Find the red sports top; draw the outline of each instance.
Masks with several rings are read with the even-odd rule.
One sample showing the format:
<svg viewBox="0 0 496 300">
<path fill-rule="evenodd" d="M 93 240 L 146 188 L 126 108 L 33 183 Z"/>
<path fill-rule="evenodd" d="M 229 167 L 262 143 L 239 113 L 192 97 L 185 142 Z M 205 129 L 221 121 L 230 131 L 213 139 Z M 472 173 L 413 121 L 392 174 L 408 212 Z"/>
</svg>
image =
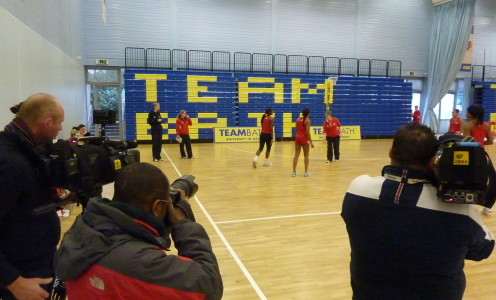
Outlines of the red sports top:
<svg viewBox="0 0 496 300">
<path fill-rule="evenodd" d="M 271 127 L 270 124 L 270 116 L 268 115 L 266 115 L 262 122 L 262 128 L 261 132 L 264 133 L 272 133 Z"/>
<path fill-rule="evenodd" d="M 189 134 L 189 126 L 192 125 L 192 122 L 190 118 L 177 118 L 176 123 L 176 134 L 181 135 L 185 135 Z"/>
<path fill-rule="evenodd" d="M 461 127 L 460 126 L 461 124 L 460 119 L 462 118 L 458 117 L 456 118 L 451 118 L 450 121 L 450 126 L 448 131 L 451 132 L 457 132 L 461 131 Z"/>
<path fill-rule="evenodd" d="M 472 121 L 473 126 L 474 126 L 470 133 L 470 134 L 474 139 L 475 141 L 480 143 L 482 147 L 483 149 L 484 147 L 484 141 L 487 135 L 488 131 L 486 122 L 481 123 L 483 124 L 478 124 L 474 121 Z"/>
<path fill-rule="evenodd" d="M 413 115 L 413 119 L 412 122 L 415 123 L 420 123 L 420 120 L 421 114 L 420 110 L 416 110 L 418 111 L 414 111 Z"/>
<path fill-rule="evenodd" d="M 340 122 L 337 118 L 333 117 L 332 117 L 330 123 L 327 119 L 324 123 L 323 126 L 323 130 L 327 137 L 335 137 L 339 136 L 339 127 L 341 127 L 341 123 Z"/>
<path fill-rule="evenodd" d="M 299 117 L 296 122 L 296 135 L 302 135 L 306 136 L 306 130 L 305 125 L 303 119 L 303 117 Z"/>
</svg>

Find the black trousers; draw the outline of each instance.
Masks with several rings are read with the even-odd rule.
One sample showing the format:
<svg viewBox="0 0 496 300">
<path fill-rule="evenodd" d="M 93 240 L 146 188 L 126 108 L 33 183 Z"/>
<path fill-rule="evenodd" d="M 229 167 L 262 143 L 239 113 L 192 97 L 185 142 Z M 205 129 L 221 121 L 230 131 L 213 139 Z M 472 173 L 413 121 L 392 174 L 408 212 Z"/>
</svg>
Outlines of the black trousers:
<svg viewBox="0 0 496 300">
<path fill-rule="evenodd" d="M 330 137 L 326 136 L 327 144 L 327 159 L 328 161 L 332 161 L 333 159 L 333 153 L 336 160 L 339 160 L 340 156 L 339 146 L 340 144 L 340 136 L 334 137 Z"/>
<path fill-rule="evenodd" d="M 158 129 L 151 128 L 152 142 L 152 151 L 153 159 L 161 159 L 162 138 L 162 137 L 162 129 L 161 127 Z"/>
<path fill-rule="evenodd" d="M 187 151 L 187 158 L 191 158 L 193 157 L 191 144 L 191 140 L 189 134 L 185 135 L 180 135 L 182 139 L 182 143 L 181 141 L 180 146 L 181 157 L 185 158 L 186 157 L 186 153 Z M 186 147 L 186 152 L 185 153 L 185 149 Z"/>
</svg>

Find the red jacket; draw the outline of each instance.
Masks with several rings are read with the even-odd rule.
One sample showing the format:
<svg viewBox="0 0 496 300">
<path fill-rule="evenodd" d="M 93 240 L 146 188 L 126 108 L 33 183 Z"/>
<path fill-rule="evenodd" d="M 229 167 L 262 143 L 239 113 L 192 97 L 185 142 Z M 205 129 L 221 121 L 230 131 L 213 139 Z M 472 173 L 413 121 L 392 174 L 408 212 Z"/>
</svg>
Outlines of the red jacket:
<svg viewBox="0 0 496 300">
<path fill-rule="evenodd" d="M 175 246 L 179 255 L 168 255 L 164 249 L 167 248 L 166 229 L 162 220 L 126 204 L 102 199 L 97 201 L 91 200 L 83 213 L 79 215 L 73 225 L 66 233 L 55 257 L 55 273 L 65 282 L 69 300 L 87 300 L 91 299 L 110 300 L 140 299 L 197 300 L 217 300 L 222 298 L 223 286 L 217 261 L 212 249 L 209 238 L 203 227 L 194 221 L 186 220 L 175 224 L 170 227 Z"/>
<path fill-rule="evenodd" d="M 323 130 L 326 136 L 331 137 L 335 137 L 339 136 L 340 132 L 339 128 L 341 127 L 341 123 L 340 122 L 337 118 L 333 117 L 332 117 L 331 121 L 326 120 L 323 125 Z"/>
<path fill-rule="evenodd" d="M 185 135 L 189 134 L 189 126 L 192 125 L 192 122 L 190 118 L 177 118 L 176 123 L 176 134 L 181 135 Z"/>
<path fill-rule="evenodd" d="M 417 110 L 412 113 L 412 122 L 415 123 L 420 123 L 421 114 L 420 110 Z"/>
</svg>

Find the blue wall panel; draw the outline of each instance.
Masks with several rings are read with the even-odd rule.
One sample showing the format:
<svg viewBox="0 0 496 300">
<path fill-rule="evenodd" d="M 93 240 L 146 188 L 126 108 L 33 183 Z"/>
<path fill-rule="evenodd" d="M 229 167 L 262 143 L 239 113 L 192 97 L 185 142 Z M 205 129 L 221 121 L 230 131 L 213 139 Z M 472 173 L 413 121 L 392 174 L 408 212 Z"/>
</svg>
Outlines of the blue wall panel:
<svg viewBox="0 0 496 300">
<path fill-rule="evenodd" d="M 275 113 L 275 130 L 276 138 L 292 138 L 294 134 L 294 123 L 304 108 L 311 109 L 312 126 L 322 126 L 325 119 L 324 115 L 326 108 L 326 76 L 314 75 L 284 74 L 223 73 L 215 72 L 126 70 L 124 76 L 125 80 L 126 102 L 125 114 L 126 118 L 127 139 L 150 140 L 149 126 L 145 122 L 152 103 L 157 102 L 161 104 L 162 116 L 168 121 L 163 123 L 165 139 L 175 139 L 175 122 L 178 112 L 183 109 L 187 111 L 194 123 L 190 130 L 191 138 L 208 140 L 213 139 L 213 127 L 260 127 L 260 119 L 266 108 L 271 107 Z M 412 86 L 402 79 L 380 78 L 340 77 L 334 87 L 333 102 L 330 106 L 334 116 L 340 119 L 343 125 L 361 125 L 362 136 L 393 135 L 396 130 L 410 121 L 410 110 L 412 95 Z"/>
</svg>

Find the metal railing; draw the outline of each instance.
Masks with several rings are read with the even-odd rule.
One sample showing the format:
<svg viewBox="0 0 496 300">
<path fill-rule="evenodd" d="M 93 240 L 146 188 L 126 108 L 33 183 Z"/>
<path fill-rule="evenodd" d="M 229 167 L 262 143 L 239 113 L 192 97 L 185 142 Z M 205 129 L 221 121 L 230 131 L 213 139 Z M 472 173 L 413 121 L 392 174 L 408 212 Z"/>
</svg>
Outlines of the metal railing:
<svg viewBox="0 0 496 300">
<path fill-rule="evenodd" d="M 401 61 L 395 60 L 366 59 L 313 56 L 257 53 L 237 52 L 232 53 L 224 51 L 216 51 L 169 49 L 126 47 L 125 52 L 125 68 L 188 70 L 224 71 L 233 72 L 283 73 L 353 76 L 376 77 L 401 77 L 401 71 L 402 65 Z"/>
<path fill-rule="evenodd" d="M 496 82 L 496 66 L 490 65 L 473 65 L 472 68 L 472 82 L 477 81 L 487 81 Z"/>
</svg>

